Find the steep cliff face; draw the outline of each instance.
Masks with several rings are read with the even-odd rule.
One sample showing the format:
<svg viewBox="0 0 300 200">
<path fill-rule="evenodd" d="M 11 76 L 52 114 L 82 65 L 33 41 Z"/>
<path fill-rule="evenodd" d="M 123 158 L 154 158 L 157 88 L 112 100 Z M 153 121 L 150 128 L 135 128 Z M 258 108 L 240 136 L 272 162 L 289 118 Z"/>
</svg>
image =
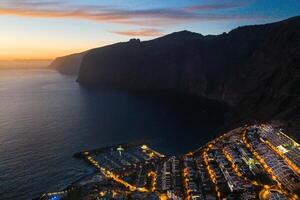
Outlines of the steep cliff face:
<svg viewBox="0 0 300 200">
<path fill-rule="evenodd" d="M 228 67 L 234 63 L 240 63 L 250 52 L 248 49 L 254 48 L 251 46 L 244 51 L 233 53 L 234 48 L 226 39 L 229 35 L 215 36 L 209 36 L 205 37 L 199 34 L 184 31 L 175 33 L 151 41 L 141 42 L 137 40 L 133 40 L 129 42 L 117 44 L 97 49 L 92 50 L 84 57 L 78 79 L 79 82 L 85 84 L 98 84 L 124 88 L 132 90 L 147 91 L 157 91 L 176 92 L 201 95 L 204 96 L 211 96 L 215 98 L 220 98 L 219 87 L 223 82 L 228 72 Z M 249 47 L 253 44 L 249 42 Z"/>
<path fill-rule="evenodd" d="M 81 66 L 81 62 L 83 57 L 87 52 L 83 52 L 81 53 L 73 54 L 61 57 L 56 58 L 49 66 L 49 68 L 54 69 L 64 74 L 74 75 L 78 75 L 80 66 Z"/>
<path fill-rule="evenodd" d="M 225 102 L 232 106 L 235 120 L 255 119 L 284 119 L 294 122 L 298 122 L 300 110 L 299 91 L 300 79 L 300 17 L 295 17 L 287 20 L 271 24 L 240 27 L 230 32 L 215 36 L 204 36 L 200 34 L 185 31 L 173 33 L 169 35 L 149 41 L 132 40 L 128 42 L 119 43 L 91 50 L 83 57 L 77 81 L 82 84 L 95 85 L 102 85 L 140 91 L 161 91 L 197 95 Z"/>
<path fill-rule="evenodd" d="M 238 104 L 244 92 L 245 83 L 243 79 L 244 70 L 252 55 L 271 35 L 276 34 L 276 27 L 288 22 L 282 22 L 273 24 L 243 27 L 234 30 L 229 33 L 215 36 L 203 36 L 199 34 L 185 31 L 170 34 L 160 38 L 149 41 L 141 42 L 138 40 L 132 40 L 128 42 L 116 44 L 91 50 L 84 56 L 80 70 L 78 81 L 83 84 L 98 84 L 126 88 L 132 90 L 148 91 L 148 90 L 184 93 L 199 95 L 227 102 L 232 105 Z"/>
<path fill-rule="evenodd" d="M 261 119 L 281 119 L 289 121 L 299 127 L 300 117 L 300 34 L 300 18 L 294 18 L 276 25 L 274 29 L 262 43 L 258 46 L 244 65 L 241 72 L 244 75 L 239 77 L 246 82 L 241 88 L 245 91 L 240 100 L 237 107 L 240 111 L 237 112 L 240 119 L 250 118 Z"/>
</svg>

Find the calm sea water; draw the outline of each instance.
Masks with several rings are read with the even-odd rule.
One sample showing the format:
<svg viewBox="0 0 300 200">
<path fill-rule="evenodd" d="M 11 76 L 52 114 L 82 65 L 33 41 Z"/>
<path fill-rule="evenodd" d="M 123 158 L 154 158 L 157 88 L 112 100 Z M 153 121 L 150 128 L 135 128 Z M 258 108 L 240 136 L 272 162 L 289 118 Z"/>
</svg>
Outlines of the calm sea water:
<svg viewBox="0 0 300 200">
<path fill-rule="evenodd" d="M 128 93 L 124 91 L 108 89 L 96 90 L 84 88 L 75 82 L 75 77 L 65 76 L 50 70 L 0 70 L 0 200 L 16 199 L 17 200 L 30 199 L 38 196 L 45 191 L 55 191 L 63 188 L 70 183 L 93 171 L 81 161 L 71 157 L 73 153 L 83 150 L 125 142 L 146 139 L 152 141 L 152 146 L 166 154 L 181 153 L 198 147 L 210 140 L 222 125 L 224 120 L 225 108 L 221 105 L 211 102 L 196 101 L 181 97 L 140 95 Z"/>
</svg>

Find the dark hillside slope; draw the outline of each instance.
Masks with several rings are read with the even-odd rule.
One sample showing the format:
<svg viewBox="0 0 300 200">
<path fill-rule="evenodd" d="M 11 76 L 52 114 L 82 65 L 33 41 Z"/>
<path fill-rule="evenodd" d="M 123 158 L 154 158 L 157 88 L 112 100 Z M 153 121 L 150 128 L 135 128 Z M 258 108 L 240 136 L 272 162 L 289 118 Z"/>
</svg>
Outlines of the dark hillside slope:
<svg viewBox="0 0 300 200">
<path fill-rule="evenodd" d="M 300 114 L 300 39 L 300 28 L 299 17 L 282 23 L 281 25 L 276 27 L 275 29 L 253 53 L 249 60 L 244 64 L 241 78 L 246 82 L 242 89 L 246 91 L 239 103 L 239 109 L 243 111 L 246 114 L 239 113 L 241 118 L 246 118 L 244 117 L 267 119 L 271 118 L 276 119 L 282 119 L 291 120 L 295 124 L 299 124 Z"/>
<path fill-rule="evenodd" d="M 132 40 L 128 42 L 116 44 L 92 50 L 84 57 L 78 79 L 79 82 L 85 84 L 99 84 L 120 87 L 129 89 L 147 91 L 145 90 L 176 92 L 194 94 L 206 96 L 217 99 L 222 97 L 220 85 L 224 84 L 225 80 L 233 66 L 242 64 L 244 60 L 248 58 L 254 49 L 262 40 L 262 36 L 257 35 L 248 37 L 248 31 L 242 31 L 235 35 L 227 34 L 216 36 L 204 36 L 186 31 L 174 33 L 151 41 L 140 42 L 139 40 Z M 238 44 L 243 44 L 239 51 L 236 50 Z M 242 42 L 245 38 L 248 42 L 244 44 Z"/>
<path fill-rule="evenodd" d="M 254 53 L 258 51 L 267 40 L 277 34 L 282 25 L 290 27 L 292 23 L 299 24 L 299 17 L 285 21 L 271 24 L 241 27 L 234 30 L 229 33 L 216 36 L 203 36 L 200 34 L 185 31 L 173 33 L 150 41 L 141 42 L 138 40 L 133 40 L 104 47 L 91 50 L 84 58 L 81 67 L 78 79 L 79 82 L 85 84 L 98 84 L 126 88 L 132 90 L 140 90 L 145 91 L 149 90 L 158 91 L 163 91 L 194 94 L 203 96 L 227 102 L 232 105 L 237 104 L 244 94 L 246 85 L 243 79 L 244 72 Z"/>
<path fill-rule="evenodd" d="M 200 34 L 184 31 L 173 33 L 153 40 L 141 42 L 133 39 L 128 42 L 119 43 L 91 50 L 83 57 L 77 81 L 82 84 L 115 87 L 138 91 L 158 91 L 196 95 L 224 102 L 232 106 L 234 120 L 259 119 L 265 120 L 274 119 L 284 119 L 295 123 L 300 117 L 299 87 L 300 83 L 300 17 L 295 17 L 284 21 L 269 24 L 240 27 L 228 33 L 214 36 L 204 36 Z"/>
</svg>

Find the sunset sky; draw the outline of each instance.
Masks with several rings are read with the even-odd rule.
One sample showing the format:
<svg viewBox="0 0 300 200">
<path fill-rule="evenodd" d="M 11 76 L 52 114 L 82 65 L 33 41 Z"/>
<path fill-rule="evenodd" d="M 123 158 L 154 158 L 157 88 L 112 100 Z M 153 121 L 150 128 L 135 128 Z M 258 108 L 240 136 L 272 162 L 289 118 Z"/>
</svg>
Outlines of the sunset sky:
<svg viewBox="0 0 300 200">
<path fill-rule="evenodd" d="M 51 59 L 55 57 L 82 51 L 91 48 L 97 47 L 116 42 L 129 40 L 131 38 L 139 38 L 143 40 L 148 40 L 168 33 L 185 29 L 204 34 L 217 34 L 228 31 L 238 26 L 250 24 L 259 24 L 281 20 L 293 16 L 300 15 L 300 0 L 246 0 L 242 1 L 232 0 L 0 0 L 0 60 L 21 59 Z"/>
</svg>

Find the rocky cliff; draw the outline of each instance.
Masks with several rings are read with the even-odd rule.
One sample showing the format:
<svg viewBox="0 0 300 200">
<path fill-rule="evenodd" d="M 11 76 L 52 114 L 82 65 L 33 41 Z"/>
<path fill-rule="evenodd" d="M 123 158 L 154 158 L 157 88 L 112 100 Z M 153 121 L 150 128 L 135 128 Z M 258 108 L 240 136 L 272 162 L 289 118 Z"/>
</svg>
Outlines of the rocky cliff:
<svg viewBox="0 0 300 200">
<path fill-rule="evenodd" d="M 83 57 L 87 52 L 83 52 L 81 53 L 73 54 L 61 57 L 56 58 L 49 66 L 49 68 L 54 69 L 64 74 L 73 75 L 78 75 L 80 66 L 81 66 L 81 62 Z"/>
<path fill-rule="evenodd" d="M 197 95 L 224 102 L 232 106 L 234 118 L 239 120 L 252 119 L 284 119 L 294 122 L 299 119 L 300 107 L 299 95 L 300 91 L 300 17 L 295 17 L 277 23 L 240 27 L 228 33 L 204 36 L 200 34 L 184 31 L 174 33 L 152 40 L 142 42 L 136 39 L 90 50 L 83 57 L 77 81 L 82 84 L 93 85 L 102 85 L 140 91 L 158 91 Z"/>
</svg>

